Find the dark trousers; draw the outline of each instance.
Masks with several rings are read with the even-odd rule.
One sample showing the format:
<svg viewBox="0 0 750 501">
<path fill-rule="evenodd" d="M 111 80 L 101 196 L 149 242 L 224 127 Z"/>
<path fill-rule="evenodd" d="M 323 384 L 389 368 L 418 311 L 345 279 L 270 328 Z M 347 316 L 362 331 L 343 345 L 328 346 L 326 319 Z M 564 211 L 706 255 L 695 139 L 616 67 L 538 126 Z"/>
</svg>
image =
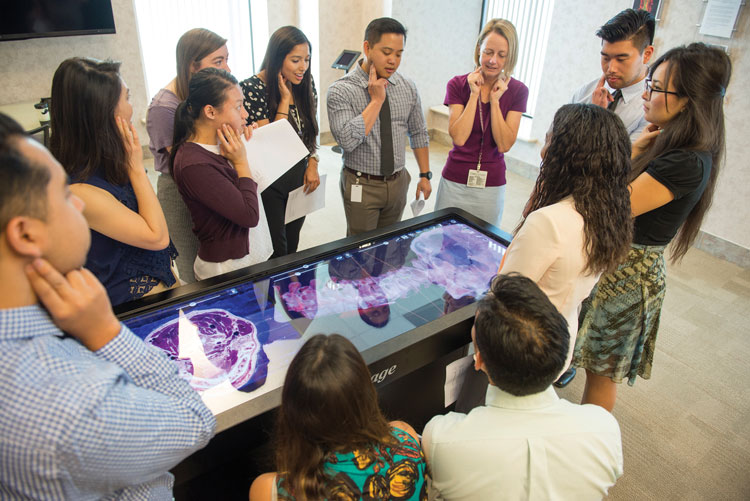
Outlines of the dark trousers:
<svg viewBox="0 0 750 501">
<path fill-rule="evenodd" d="M 301 218 L 284 225 L 287 201 L 289 193 L 304 184 L 304 175 L 307 165 L 307 159 L 303 159 L 278 179 L 265 190 L 261 194 L 269 227 L 273 248 L 272 258 L 283 256 L 296 252 L 299 242 L 299 237 L 305 218 Z"/>
</svg>

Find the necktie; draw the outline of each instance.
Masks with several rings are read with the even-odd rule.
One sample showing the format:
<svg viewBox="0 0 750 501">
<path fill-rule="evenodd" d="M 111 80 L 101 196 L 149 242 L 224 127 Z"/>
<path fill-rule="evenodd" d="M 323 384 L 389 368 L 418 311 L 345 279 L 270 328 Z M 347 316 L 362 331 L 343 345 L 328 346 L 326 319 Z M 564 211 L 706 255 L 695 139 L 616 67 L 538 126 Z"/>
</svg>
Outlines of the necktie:
<svg viewBox="0 0 750 501">
<path fill-rule="evenodd" d="M 388 96 L 386 92 L 386 97 L 381 107 L 379 116 L 380 122 L 381 154 L 381 174 L 386 177 L 394 173 L 394 160 L 393 145 L 391 125 L 391 116 Z"/>
<path fill-rule="evenodd" d="M 622 97 L 622 93 L 621 89 L 617 89 L 615 93 L 613 95 L 613 101 L 608 104 L 608 110 L 612 111 L 614 112 L 618 104 Z"/>
</svg>

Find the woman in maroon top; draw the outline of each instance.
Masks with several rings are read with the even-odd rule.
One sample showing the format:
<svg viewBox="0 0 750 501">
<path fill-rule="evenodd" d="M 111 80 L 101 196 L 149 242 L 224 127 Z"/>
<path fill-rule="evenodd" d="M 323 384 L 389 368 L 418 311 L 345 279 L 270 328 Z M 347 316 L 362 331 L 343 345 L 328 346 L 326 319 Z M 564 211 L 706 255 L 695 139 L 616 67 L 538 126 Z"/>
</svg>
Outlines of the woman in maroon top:
<svg viewBox="0 0 750 501">
<path fill-rule="evenodd" d="M 215 67 L 231 72 L 228 63 L 229 56 L 226 39 L 207 29 L 196 28 L 188 31 L 181 36 L 176 46 L 176 58 L 177 76 L 155 95 L 148 109 L 146 126 L 149 138 L 149 148 L 154 158 L 154 169 L 160 173 L 157 182 L 157 195 L 166 219 L 170 235 L 179 253 L 176 262 L 180 279 L 186 283 L 194 282 L 193 264 L 198 251 L 198 242 L 191 229 L 190 214 L 181 197 L 169 170 L 169 160 L 174 132 L 174 116 L 179 103 L 186 98 L 190 79 L 195 72 L 207 67 Z"/>
<path fill-rule="evenodd" d="M 195 277 L 200 280 L 251 265 L 248 229 L 259 224 L 259 211 L 257 185 L 251 176 L 242 135 L 249 139 L 252 133 L 252 127 L 244 127 L 248 115 L 243 106 L 243 96 L 236 79 L 226 71 L 214 68 L 206 68 L 196 73 L 190 81 L 187 98 L 178 106 L 175 117 L 175 131 L 170 160 L 172 175 L 191 214 L 193 229 L 200 243 L 194 266 Z"/>
<path fill-rule="evenodd" d="M 476 70 L 468 74 L 456 76 L 449 81 L 444 104 L 450 107 L 449 130 L 454 146 L 443 169 L 436 200 L 436 210 L 449 207 L 458 207 L 499 227 L 502 216 L 505 191 L 505 165 L 503 154 L 509 150 L 516 140 L 522 113 L 526 111 L 528 88 L 521 82 L 511 77 L 517 58 L 518 41 L 515 28 L 508 20 L 492 19 L 484 27 L 477 40 L 475 51 Z"/>
</svg>

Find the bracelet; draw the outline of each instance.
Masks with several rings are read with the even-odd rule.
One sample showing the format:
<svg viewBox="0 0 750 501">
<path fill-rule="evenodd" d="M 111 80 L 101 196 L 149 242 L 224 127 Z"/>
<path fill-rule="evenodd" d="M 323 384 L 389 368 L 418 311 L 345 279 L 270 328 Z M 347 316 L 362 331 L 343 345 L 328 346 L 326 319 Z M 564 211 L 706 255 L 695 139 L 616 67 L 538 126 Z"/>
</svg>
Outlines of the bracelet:
<svg viewBox="0 0 750 501">
<path fill-rule="evenodd" d="M 281 114 L 280 115 L 288 116 L 288 113 L 278 112 L 276 112 L 277 115 Z"/>
</svg>

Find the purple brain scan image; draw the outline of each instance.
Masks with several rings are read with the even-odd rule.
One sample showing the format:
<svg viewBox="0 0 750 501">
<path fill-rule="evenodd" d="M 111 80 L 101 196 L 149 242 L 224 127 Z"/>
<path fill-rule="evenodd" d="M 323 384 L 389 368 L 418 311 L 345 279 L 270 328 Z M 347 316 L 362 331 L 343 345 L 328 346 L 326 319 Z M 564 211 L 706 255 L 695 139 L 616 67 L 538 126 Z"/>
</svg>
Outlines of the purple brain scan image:
<svg viewBox="0 0 750 501">
<path fill-rule="evenodd" d="M 297 263 L 272 275 L 263 275 L 219 289 L 210 288 L 196 296 L 130 317 L 123 322 L 139 337 L 167 354 L 185 380 L 204 397 L 204 401 L 217 414 L 265 391 L 274 390 L 282 384 L 287 365 L 307 334 L 339 332 L 358 342 L 363 349 L 400 335 L 471 303 L 485 293 L 501 262 L 506 246 L 470 226 L 451 220 L 421 228 L 413 228 L 387 238 L 376 239 L 357 249 L 346 249 L 320 259 Z"/>
<path fill-rule="evenodd" d="M 235 315 L 223 309 L 197 310 L 186 314 L 181 312 L 178 318 L 158 326 L 145 337 L 146 342 L 164 351 L 174 360 L 182 377 L 188 380 L 193 388 L 199 391 L 204 391 L 228 381 L 233 388 L 245 392 L 250 392 L 264 384 L 267 376 L 268 359 L 258 338 L 258 331 L 253 322 Z"/>
<path fill-rule="evenodd" d="M 479 297 L 488 290 L 489 283 L 498 270 L 504 250 L 482 234 L 464 225 L 442 226 L 438 231 L 429 231 L 421 233 L 413 241 L 411 247 L 419 259 L 412 265 L 425 273 L 429 282 L 441 286 L 452 298 L 457 299 L 466 296 Z"/>
<path fill-rule="evenodd" d="M 487 291 L 490 281 L 497 272 L 505 249 L 481 233 L 465 225 L 454 224 L 440 226 L 416 233 L 402 240 L 397 239 L 375 245 L 366 251 L 340 261 L 329 260 L 329 273 L 331 278 L 325 286 L 312 279 L 307 286 L 300 283 L 291 283 L 285 291 L 277 290 L 287 310 L 296 312 L 311 319 L 317 316 L 339 314 L 355 310 L 363 312 L 376 310 L 431 287 L 437 286 L 454 300 L 468 297 L 477 298 Z"/>
</svg>

